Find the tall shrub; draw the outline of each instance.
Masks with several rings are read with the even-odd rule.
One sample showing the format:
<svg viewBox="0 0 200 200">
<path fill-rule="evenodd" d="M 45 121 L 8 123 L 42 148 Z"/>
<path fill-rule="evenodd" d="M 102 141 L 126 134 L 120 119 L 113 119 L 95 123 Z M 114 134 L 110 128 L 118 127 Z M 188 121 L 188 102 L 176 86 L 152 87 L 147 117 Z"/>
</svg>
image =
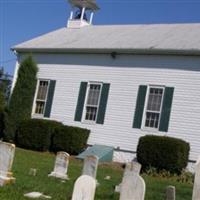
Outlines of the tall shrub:
<svg viewBox="0 0 200 200">
<path fill-rule="evenodd" d="M 17 79 L 13 92 L 12 92 L 8 107 L 8 111 L 7 116 L 5 122 L 5 140 L 8 141 L 14 141 L 16 129 L 18 124 L 23 120 L 31 118 L 32 105 L 33 103 L 34 95 L 37 81 L 36 77 L 37 71 L 38 71 L 37 66 L 32 57 L 32 56 L 29 55 L 22 61 L 19 67 Z"/>
</svg>

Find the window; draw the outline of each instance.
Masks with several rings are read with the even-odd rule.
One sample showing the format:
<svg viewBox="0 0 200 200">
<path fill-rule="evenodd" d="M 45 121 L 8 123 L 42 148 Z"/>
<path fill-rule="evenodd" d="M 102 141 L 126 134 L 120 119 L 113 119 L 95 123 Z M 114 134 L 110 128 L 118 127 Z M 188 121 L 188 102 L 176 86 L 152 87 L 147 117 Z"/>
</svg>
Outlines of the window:
<svg viewBox="0 0 200 200">
<path fill-rule="evenodd" d="M 155 128 L 157 129 L 159 127 L 159 123 L 161 114 L 162 102 L 164 92 L 164 88 L 160 87 L 154 87 L 150 86 L 148 90 L 147 102 L 146 103 L 146 109 L 144 114 L 145 116 L 144 126 L 146 127 Z"/>
<path fill-rule="evenodd" d="M 101 84 L 91 83 L 89 83 L 88 86 L 88 91 L 87 100 L 85 106 L 85 120 L 94 121 L 96 121 L 97 115 L 99 104 L 100 95 L 101 91 Z"/>
<path fill-rule="evenodd" d="M 49 81 L 47 80 L 39 80 L 38 85 L 38 87 L 35 106 L 35 112 L 33 113 L 38 114 L 42 114 L 42 115 L 44 114 L 45 106 L 47 100 L 47 96 L 49 84 Z"/>
<path fill-rule="evenodd" d="M 148 128 L 153 128 L 158 130 L 159 131 L 164 132 L 168 132 L 169 124 L 170 120 L 170 116 L 172 108 L 173 99 L 175 87 L 161 86 L 155 86 L 139 85 L 135 110 L 133 122 L 133 128 L 135 128 L 140 129 L 145 127 Z"/>
<path fill-rule="evenodd" d="M 74 118 L 74 121 L 81 122 L 87 121 L 94 122 L 96 123 L 94 124 L 104 124 L 105 117 L 110 87 L 110 83 L 96 82 L 81 82 L 80 84 L 77 102 Z"/>
</svg>

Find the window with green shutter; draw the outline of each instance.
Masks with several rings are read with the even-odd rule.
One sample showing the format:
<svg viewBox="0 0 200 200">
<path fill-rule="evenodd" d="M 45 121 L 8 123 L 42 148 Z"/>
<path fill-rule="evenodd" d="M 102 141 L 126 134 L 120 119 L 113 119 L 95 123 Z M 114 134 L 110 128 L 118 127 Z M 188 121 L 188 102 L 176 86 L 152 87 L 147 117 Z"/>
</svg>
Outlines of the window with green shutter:
<svg viewBox="0 0 200 200">
<path fill-rule="evenodd" d="M 136 106 L 134 119 L 133 128 L 142 128 L 155 129 L 161 131 L 167 132 L 169 124 L 171 108 L 172 104 L 173 94 L 174 88 L 167 87 L 161 86 L 150 86 L 152 85 L 146 86 L 143 85 L 139 86 L 138 94 Z"/>
<path fill-rule="evenodd" d="M 39 115 L 46 117 L 50 117 L 53 100 L 54 93 L 56 84 L 56 81 L 54 80 L 45 80 L 42 79 L 38 80 L 38 86 L 37 86 L 35 102 L 34 107 L 34 114 Z"/>
<path fill-rule="evenodd" d="M 104 122 L 105 115 L 108 97 L 109 90 L 110 84 L 98 82 L 82 82 L 80 87 L 79 94 L 76 111 L 75 114 L 75 121 L 88 121 L 93 122 L 99 124 L 103 124 Z"/>
</svg>

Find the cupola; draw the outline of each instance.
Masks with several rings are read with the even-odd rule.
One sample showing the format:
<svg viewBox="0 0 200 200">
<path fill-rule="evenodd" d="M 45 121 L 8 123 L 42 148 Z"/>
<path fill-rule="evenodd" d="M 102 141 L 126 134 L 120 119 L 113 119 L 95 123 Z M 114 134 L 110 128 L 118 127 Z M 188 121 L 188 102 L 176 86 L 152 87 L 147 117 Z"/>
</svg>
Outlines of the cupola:
<svg viewBox="0 0 200 200">
<path fill-rule="evenodd" d="M 99 9 L 98 5 L 97 5 L 95 0 L 68 0 L 71 6 L 70 18 L 69 19 L 67 25 L 68 28 L 79 28 L 90 25 L 92 24 L 93 16 L 95 11 L 99 10 Z"/>
</svg>

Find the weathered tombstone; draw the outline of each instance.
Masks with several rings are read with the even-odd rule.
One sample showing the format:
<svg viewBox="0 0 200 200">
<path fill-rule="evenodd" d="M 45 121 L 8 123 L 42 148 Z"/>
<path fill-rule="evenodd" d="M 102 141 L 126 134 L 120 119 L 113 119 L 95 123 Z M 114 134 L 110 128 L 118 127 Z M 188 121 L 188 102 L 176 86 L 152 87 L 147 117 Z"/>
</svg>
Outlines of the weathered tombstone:
<svg viewBox="0 0 200 200">
<path fill-rule="evenodd" d="M 58 152 L 56 156 L 56 160 L 55 162 L 54 169 L 48 176 L 54 177 L 62 179 L 67 180 L 69 179 L 67 173 L 69 161 L 69 154 L 65 152 Z"/>
<path fill-rule="evenodd" d="M 127 162 L 124 173 L 123 178 L 126 176 L 131 176 L 133 177 L 135 173 L 139 175 L 141 169 L 141 165 L 137 162 L 133 161 L 128 163 Z M 115 187 L 115 192 L 120 192 L 121 187 L 122 183 L 121 183 Z"/>
<path fill-rule="evenodd" d="M 133 173 L 139 174 L 141 169 L 141 165 L 137 162 L 134 161 L 126 164 L 124 176 L 128 176 L 133 175 Z"/>
<path fill-rule="evenodd" d="M 11 171 L 14 158 L 15 150 L 15 145 L 13 144 L 7 143 L 0 141 L 0 186 L 2 186 L 8 184 L 13 183 L 15 182 L 15 178 L 11 175 L 13 175 Z"/>
<path fill-rule="evenodd" d="M 134 164 L 128 164 L 126 168 L 127 170 L 124 174 L 120 189 L 120 200 L 144 200 L 145 194 L 145 187 L 146 189 L 145 183 L 142 177 L 140 177 L 139 172 L 141 168 L 141 165 L 138 163 L 134 163 L 137 165 L 134 168 Z M 133 167 L 131 167 L 132 165 Z"/>
<path fill-rule="evenodd" d="M 91 155 L 89 156 L 87 156 L 84 160 L 84 164 L 83 168 L 82 175 L 87 175 L 93 177 L 95 180 L 96 178 L 97 171 L 98 165 L 98 160 L 99 160 L 97 156 Z"/>
<path fill-rule="evenodd" d="M 36 199 L 37 198 L 42 198 L 45 199 L 43 198 L 50 199 L 51 199 L 51 196 L 43 195 L 42 193 L 38 192 L 32 192 L 24 194 L 25 197 Z"/>
<path fill-rule="evenodd" d="M 200 156 L 196 163 L 195 170 L 195 178 L 194 182 L 193 193 L 192 200 L 199 200 L 200 198 Z"/>
<path fill-rule="evenodd" d="M 72 200 L 94 200 L 96 187 L 96 181 L 93 177 L 86 175 L 82 175 L 76 180 L 73 191 Z"/>
<path fill-rule="evenodd" d="M 175 200 L 176 196 L 176 188 L 173 186 L 168 186 L 166 190 L 166 200 Z"/>
</svg>

